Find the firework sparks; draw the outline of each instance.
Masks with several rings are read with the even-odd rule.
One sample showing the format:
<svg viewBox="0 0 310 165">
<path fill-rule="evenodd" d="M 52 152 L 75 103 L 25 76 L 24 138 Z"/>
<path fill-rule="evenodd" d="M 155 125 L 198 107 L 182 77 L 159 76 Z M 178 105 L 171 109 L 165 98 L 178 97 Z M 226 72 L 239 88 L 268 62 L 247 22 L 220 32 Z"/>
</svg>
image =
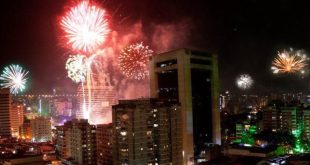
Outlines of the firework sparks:
<svg viewBox="0 0 310 165">
<path fill-rule="evenodd" d="M 304 54 L 301 53 L 301 51 L 294 51 L 293 49 L 289 49 L 291 50 L 289 51 L 284 50 L 283 52 L 278 52 L 278 56 L 273 60 L 271 70 L 272 70 L 274 74 L 281 73 L 295 73 L 299 72 L 302 74 L 305 72 L 304 69 L 307 65 L 308 57 Z"/>
<path fill-rule="evenodd" d="M 87 70 L 86 69 L 86 57 L 83 55 L 71 55 L 68 59 L 65 67 L 67 71 L 68 75 L 68 77 L 74 81 L 74 82 L 78 83 L 80 82 L 84 82 L 85 80 Z"/>
<path fill-rule="evenodd" d="M 108 21 L 106 18 L 106 11 L 96 6 L 91 4 L 87 1 L 81 1 L 77 6 L 72 8 L 61 20 L 60 24 L 65 33 L 65 37 L 68 39 L 66 44 L 70 46 L 73 50 L 88 53 L 94 52 L 101 44 L 103 44 L 106 39 L 107 35 L 110 31 L 108 25 Z"/>
<path fill-rule="evenodd" d="M 22 91 L 25 90 L 26 86 L 27 78 L 28 71 L 24 70 L 21 66 L 12 64 L 4 68 L 4 70 L 1 75 L 0 78 L 3 82 L 1 84 L 2 87 L 6 88 L 10 88 L 11 93 L 16 95 L 17 94 Z"/>
<path fill-rule="evenodd" d="M 249 89 L 252 85 L 253 84 L 253 80 L 250 75 L 246 74 L 242 74 L 236 79 L 236 83 L 239 88 L 245 90 L 245 89 Z"/>
<path fill-rule="evenodd" d="M 125 47 L 121 52 L 119 58 L 119 63 L 120 69 L 122 72 L 126 77 L 134 79 L 139 80 L 146 78 L 149 74 L 148 67 L 148 58 L 152 55 L 153 51 L 148 48 L 148 46 L 144 46 L 142 42 L 140 43 L 135 44 Z"/>
</svg>

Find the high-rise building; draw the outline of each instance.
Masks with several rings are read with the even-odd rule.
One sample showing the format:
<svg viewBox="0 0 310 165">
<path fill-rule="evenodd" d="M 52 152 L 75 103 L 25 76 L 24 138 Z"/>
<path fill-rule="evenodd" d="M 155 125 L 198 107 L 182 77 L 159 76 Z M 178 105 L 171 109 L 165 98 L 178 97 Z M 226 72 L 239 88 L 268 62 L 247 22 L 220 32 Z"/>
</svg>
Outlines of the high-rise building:
<svg viewBox="0 0 310 165">
<path fill-rule="evenodd" d="M 181 104 L 182 120 L 182 131 L 183 145 L 182 149 L 183 155 L 183 164 L 187 164 L 194 163 L 205 151 L 206 144 L 212 142 L 217 144 L 221 143 L 220 119 L 219 104 L 219 83 L 217 57 L 216 55 L 200 51 L 185 49 L 176 50 L 156 55 L 151 57 L 150 64 L 151 97 L 160 98 L 173 98 L 178 100 Z"/>
<path fill-rule="evenodd" d="M 277 107 L 274 105 L 272 105 L 263 110 L 263 129 L 265 130 L 280 131 L 287 131 L 292 133 L 296 136 L 302 133 L 304 122 L 305 110 L 302 110 L 300 107 L 296 106 L 289 106 Z"/>
<path fill-rule="evenodd" d="M 97 164 L 100 165 L 112 165 L 113 163 L 112 149 L 113 133 L 113 129 L 112 124 L 100 124 L 102 125 L 97 125 L 96 132 L 97 150 Z"/>
<path fill-rule="evenodd" d="M 32 140 L 35 142 L 45 142 L 50 141 L 52 140 L 51 129 L 51 123 L 49 118 L 41 117 L 36 117 L 35 119 L 31 119 L 30 122 L 32 133 Z"/>
<path fill-rule="evenodd" d="M 67 122 L 62 126 L 57 126 L 56 144 L 56 148 L 59 154 L 61 159 L 72 158 L 72 164 L 83 165 L 97 165 L 96 152 L 96 128 L 94 125 L 90 125 L 87 120 L 83 119 L 75 119 Z"/>
<path fill-rule="evenodd" d="M 304 123 L 303 121 L 304 129 L 304 137 L 302 138 L 309 139 L 310 139 L 310 110 L 307 108 L 303 110 L 303 119 Z"/>
<path fill-rule="evenodd" d="M 281 111 L 279 118 L 279 125 L 280 129 L 284 130 L 292 131 L 297 130 L 298 126 L 297 120 L 298 116 L 298 111 L 302 111 L 296 107 L 283 107 L 282 106 Z"/>
<path fill-rule="evenodd" d="M 71 146 L 70 147 L 71 142 L 71 138 L 70 133 L 68 130 L 71 126 L 70 122 L 66 122 L 63 126 L 56 126 L 56 150 L 60 159 L 64 160 L 70 158 L 71 156 L 71 150 L 70 152 Z"/>
<path fill-rule="evenodd" d="M 120 100 L 118 104 L 113 106 L 113 112 L 112 110 L 114 135 L 113 140 L 113 164 L 125 164 L 129 165 L 144 164 L 155 164 L 167 165 L 172 164 L 177 165 L 182 164 L 182 150 L 181 127 L 181 115 L 179 106 L 176 101 L 167 101 L 155 99 L 139 99 L 135 100 Z"/>
<path fill-rule="evenodd" d="M 11 102 L 11 98 L 10 89 L 0 89 L 0 138 L 7 137 L 11 137 L 11 125 L 10 120 Z"/>
<path fill-rule="evenodd" d="M 19 135 L 19 131 L 20 125 L 21 127 L 24 121 L 24 105 L 20 103 L 12 103 L 11 108 L 10 118 L 11 126 L 12 136 L 14 137 L 18 137 Z"/>
<path fill-rule="evenodd" d="M 89 117 L 88 119 L 91 124 L 104 124 L 111 123 L 112 121 L 112 107 L 116 102 L 116 92 L 114 86 L 100 86 L 94 85 L 90 87 L 91 98 L 89 95 L 88 87 L 84 87 L 84 95 L 83 93 L 81 85 L 78 89 L 78 96 L 79 110 L 76 114 L 76 118 L 81 119 L 85 119 L 84 112 L 85 114 L 84 108 L 87 112 L 89 109 Z M 85 100 L 85 105 L 84 103 Z"/>
<path fill-rule="evenodd" d="M 277 131 L 279 127 L 279 118 L 280 110 L 274 105 L 269 105 L 271 106 L 267 106 L 263 111 L 263 129 L 266 130 Z"/>
</svg>

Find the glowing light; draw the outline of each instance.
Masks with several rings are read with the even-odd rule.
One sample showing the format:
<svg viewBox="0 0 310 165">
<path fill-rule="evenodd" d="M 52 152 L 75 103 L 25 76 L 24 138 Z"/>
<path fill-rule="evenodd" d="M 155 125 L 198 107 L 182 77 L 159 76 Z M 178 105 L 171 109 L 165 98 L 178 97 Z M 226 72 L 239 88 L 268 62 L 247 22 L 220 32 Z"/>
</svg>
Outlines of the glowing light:
<svg viewBox="0 0 310 165">
<path fill-rule="evenodd" d="M 121 51 L 119 58 L 119 65 L 120 69 L 125 76 L 129 78 L 134 79 L 140 80 L 145 78 L 149 75 L 148 66 L 148 60 L 150 56 L 152 56 L 153 51 L 149 49 L 149 47 L 148 46 L 144 46 L 142 42 L 141 43 L 137 43 L 126 47 Z"/>
<path fill-rule="evenodd" d="M 252 86 L 253 82 L 253 79 L 247 74 L 242 74 L 237 78 L 236 82 L 237 86 L 241 89 L 246 90 L 244 89 L 248 89 Z"/>
<path fill-rule="evenodd" d="M 4 68 L 4 70 L 1 75 L 0 78 L 0 80 L 2 80 L 1 86 L 5 88 L 10 88 L 10 92 L 13 94 L 17 94 L 20 92 L 24 91 L 26 87 L 27 77 L 28 71 L 24 70 L 21 66 L 12 64 Z"/>
<path fill-rule="evenodd" d="M 75 82 L 77 83 L 82 82 L 86 81 L 85 80 L 87 70 L 86 63 L 86 57 L 82 55 L 71 55 L 67 60 L 65 68 L 66 68 L 68 76 L 71 79 Z"/>
<path fill-rule="evenodd" d="M 284 50 L 283 52 L 278 52 L 278 56 L 272 61 L 272 65 L 271 70 L 272 70 L 274 74 L 283 73 L 295 73 L 300 72 L 298 73 L 304 74 L 305 73 L 304 69 L 307 65 L 308 57 L 300 51 L 295 51 L 292 49 L 291 49 L 288 51 Z"/>
<path fill-rule="evenodd" d="M 92 4 L 88 1 L 82 1 L 75 7 L 71 8 L 65 15 L 61 20 L 60 24 L 65 33 L 67 40 L 66 44 L 70 46 L 73 50 L 78 51 L 89 53 L 93 52 L 102 44 L 103 44 L 106 39 L 108 33 L 110 32 L 108 24 L 108 20 L 106 18 L 106 11 Z"/>
</svg>

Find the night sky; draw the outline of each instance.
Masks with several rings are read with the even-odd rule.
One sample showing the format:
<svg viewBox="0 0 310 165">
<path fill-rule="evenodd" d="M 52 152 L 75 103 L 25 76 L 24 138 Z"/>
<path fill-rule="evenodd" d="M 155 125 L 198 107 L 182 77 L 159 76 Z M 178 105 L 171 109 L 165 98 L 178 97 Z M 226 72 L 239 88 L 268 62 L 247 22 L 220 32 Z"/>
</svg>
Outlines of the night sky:
<svg viewBox="0 0 310 165">
<path fill-rule="evenodd" d="M 167 0 L 106 0 L 97 2 L 110 13 L 111 21 L 116 30 L 121 28 L 124 32 L 137 22 L 141 22 L 146 38 L 152 36 L 154 25 L 175 25 L 177 30 L 183 31 L 187 34 L 177 33 L 173 36 L 178 43 L 170 46 L 167 50 L 185 47 L 199 49 L 218 54 L 221 83 L 221 89 L 236 91 L 235 78 L 239 73 L 249 73 L 255 81 L 253 88 L 247 92 L 268 92 L 273 91 L 284 92 L 301 90 L 309 93 L 310 76 L 301 77 L 294 75 L 287 75 L 273 76 L 270 70 L 271 62 L 279 50 L 291 48 L 304 50 L 310 54 L 310 11 L 306 2 L 298 2 L 291 0 L 275 0 L 271 1 L 251 0 L 237 0 L 231 1 L 215 0 L 211 1 Z M 59 42 L 59 27 L 58 20 L 70 4 L 70 1 L 60 0 L 2 0 L 0 14 L 1 25 L 0 30 L 1 53 L 0 58 L 0 67 L 13 63 L 19 63 L 31 72 L 31 79 L 29 92 L 51 92 L 53 88 L 72 91 L 76 88 L 73 82 L 66 77 L 66 72 L 64 66 L 68 51 Z M 157 43 L 148 42 L 151 46 Z M 159 53 L 164 49 L 158 50 Z"/>
</svg>

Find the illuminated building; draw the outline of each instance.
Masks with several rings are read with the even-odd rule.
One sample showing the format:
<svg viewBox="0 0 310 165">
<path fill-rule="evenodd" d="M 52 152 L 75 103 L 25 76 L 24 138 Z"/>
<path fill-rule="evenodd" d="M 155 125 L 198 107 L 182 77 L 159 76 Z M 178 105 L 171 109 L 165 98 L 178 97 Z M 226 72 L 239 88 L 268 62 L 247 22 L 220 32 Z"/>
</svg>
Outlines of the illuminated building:
<svg viewBox="0 0 310 165">
<path fill-rule="evenodd" d="M 112 149 L 112 145 L 113 129 L 112 124 L 100 124 L 102 125 L 97 125 L 96 132 L 97 151 L 97 164 L 100 165 L 111 165 L 113 164 Z"/>
<path fill-rule="evenodd" d="M 10 118 L 11 126 L 12 136 L 14 137 L 18 137 L 19 135 L 19 127 L 23 124 L 24 120 L 24 106 L 23 104 L 13 103 L 12 102 L 11 109 L 11 113 Z"/>
<path fill-rule="evenodd" d="M 11 137 L 11 129 L 10 120 L 11 102 L 11 98 L 10 89 L 0 89 L 0 138 L 5 137 Z"/>
<path fill-rule="evenodd" d="M 178 100 L 181 105 L 182 121 L 185 121 L 182 123 L 183 153 L 183 164 L 189 164 L 194 163 L 193 160 L 197 161 L 200 155 L 204 152 L 206 143 L 212 143 L 221 144 L 220 116 L 219 107 L 219 82 L 218 73 L 217 56 L 215 55 L 199 51 L 183 49 L 176 50 L 156 55 L 151 58 L 150 67 L 151 97 L 158 98 L 173 98 Z"/>
<path fill-rule="evenodd" d="M 93 165 L 97 164 L 96 153 L 96 128 L 94 125 L 90 125 L 87 120 L 83 119 L 76 119 L 67 122 L 62 126 L 57 126 L 57 133 L 56 148 L 60 155 L 61 159 L 73 158 L 72 164 L 85 165 Z"/>
<path fill-rule="evenodd" d="M 263 110 L 263 129 L 266 130 L 277 131 L 279 127 L 279 114 L 280 114 L 279 110 L 275 105 L 271 105 L 267 107 Z"/>
<path fill-rule="evenodd" d="M 281 113 L 279 117 L 280 125 L 279 125 L 282 130 L 294 131 L 298 130 L 299 123 L 302 122 L 301 119 L 300 120 L 302 110 L 296 107 L 282 107 L 281 109 Z"/>
<path fill-rule="evenodd" d="M 54 112 L 55 110 L 54 115 L 57 116 L 72 116 L 72 112 L 73 106 L 72 100 L 68 98 L 58 98 L 53 100 L 54 102 Z"/>
<path fill-rule="evenodd" d="M 86 109 L 90 109 L 89 119 L 88 119 L 91 124 L 104 124 L 111 123 L 112 119 L 111 113 L 112 107 L 112 105 L 116 103 L 115 96 L 116 98 L 116 94 L 114 86 L 99 86 L 93 85 L 91 88 L 91 103 L 89 103 L 88 90 L 87 91 L 85 86 L 85 107 Z M 78 96 L 79 110 L 76 115 L 77 120 L 78 119 L 83 119 L 83 107 L 84 99 L 81 86 L 78 89 Z"/>
<path fill-rule="evenodd" d="M 179 105 L 174 101 L 167 101 L 156 99 L 138 99 L 136 100 L 120 100 L 118 104 L 113 106 L 113 112 L 112 110 L 114 136 L 113 139 L 113 164 L 126 164 L 130 165 L 143 164 L 182 164 L 182 153 L 181 124 L 180 120 L 181 116 Z"/>
<path fill-rule="evenodd" d="M 245 146 L 251 146 L 255 143 L 254 136 L 256 133 L 257 135 L 257 127 L 255 123 L 248 121 L 243 121 L 241 122 L 237 122 L 236 125 L 236 138 L 235 142 L 241 144 L 243 144 Z"/>
<path fill-rule="evenodd" d="M 19 137 L 23 139 L 30 140 L 32 140 L 32 131 L 30 122 L 24 122 L 19 128 Z"/>
<path fill-rule="evenodd" d="M 303 111 L 299 108 L 295 106 L 287 107 L 288 106 L 278 108 L 274 105 L 272 106 L 268 106 L 263 112 L 263 129 L 266 130 L 270 130 L 274 131 L 281 130 L 292 132 L 299 130 L 301 126 L 303 121 L 302 114 Z"/>
<path fill-rule="evenodd" d="M 303 112 L 303 116 L 304 120 L 303 118 L 304 124 L 303 122 L 304 126 L 304 138 L 306 139 L 310 139 L 310 110 L 308 109 L 304 109 Z"/>
<path fill-rule="evenodd" d="M 62 160 L 70 158 L 71 151 L 69 150 L 71 149 L 70 142 L 70 132 L 68 130 L 71 125 L 69 121 L 62 126 L 56 126 L 56 149 L 58 153 L 59 158 L 64 159 Z"/>
<path fill-rule="evenodd" d="M 51 127 L 51 123 L 49 118 L 39 117 L 36 118 L 31 120 L 30 119 L 30 123 L 32 131 L 32 141 L 37 142 L 44 142 L 51 141 L 51 131 L 52 133 Z"/>
</svg>

